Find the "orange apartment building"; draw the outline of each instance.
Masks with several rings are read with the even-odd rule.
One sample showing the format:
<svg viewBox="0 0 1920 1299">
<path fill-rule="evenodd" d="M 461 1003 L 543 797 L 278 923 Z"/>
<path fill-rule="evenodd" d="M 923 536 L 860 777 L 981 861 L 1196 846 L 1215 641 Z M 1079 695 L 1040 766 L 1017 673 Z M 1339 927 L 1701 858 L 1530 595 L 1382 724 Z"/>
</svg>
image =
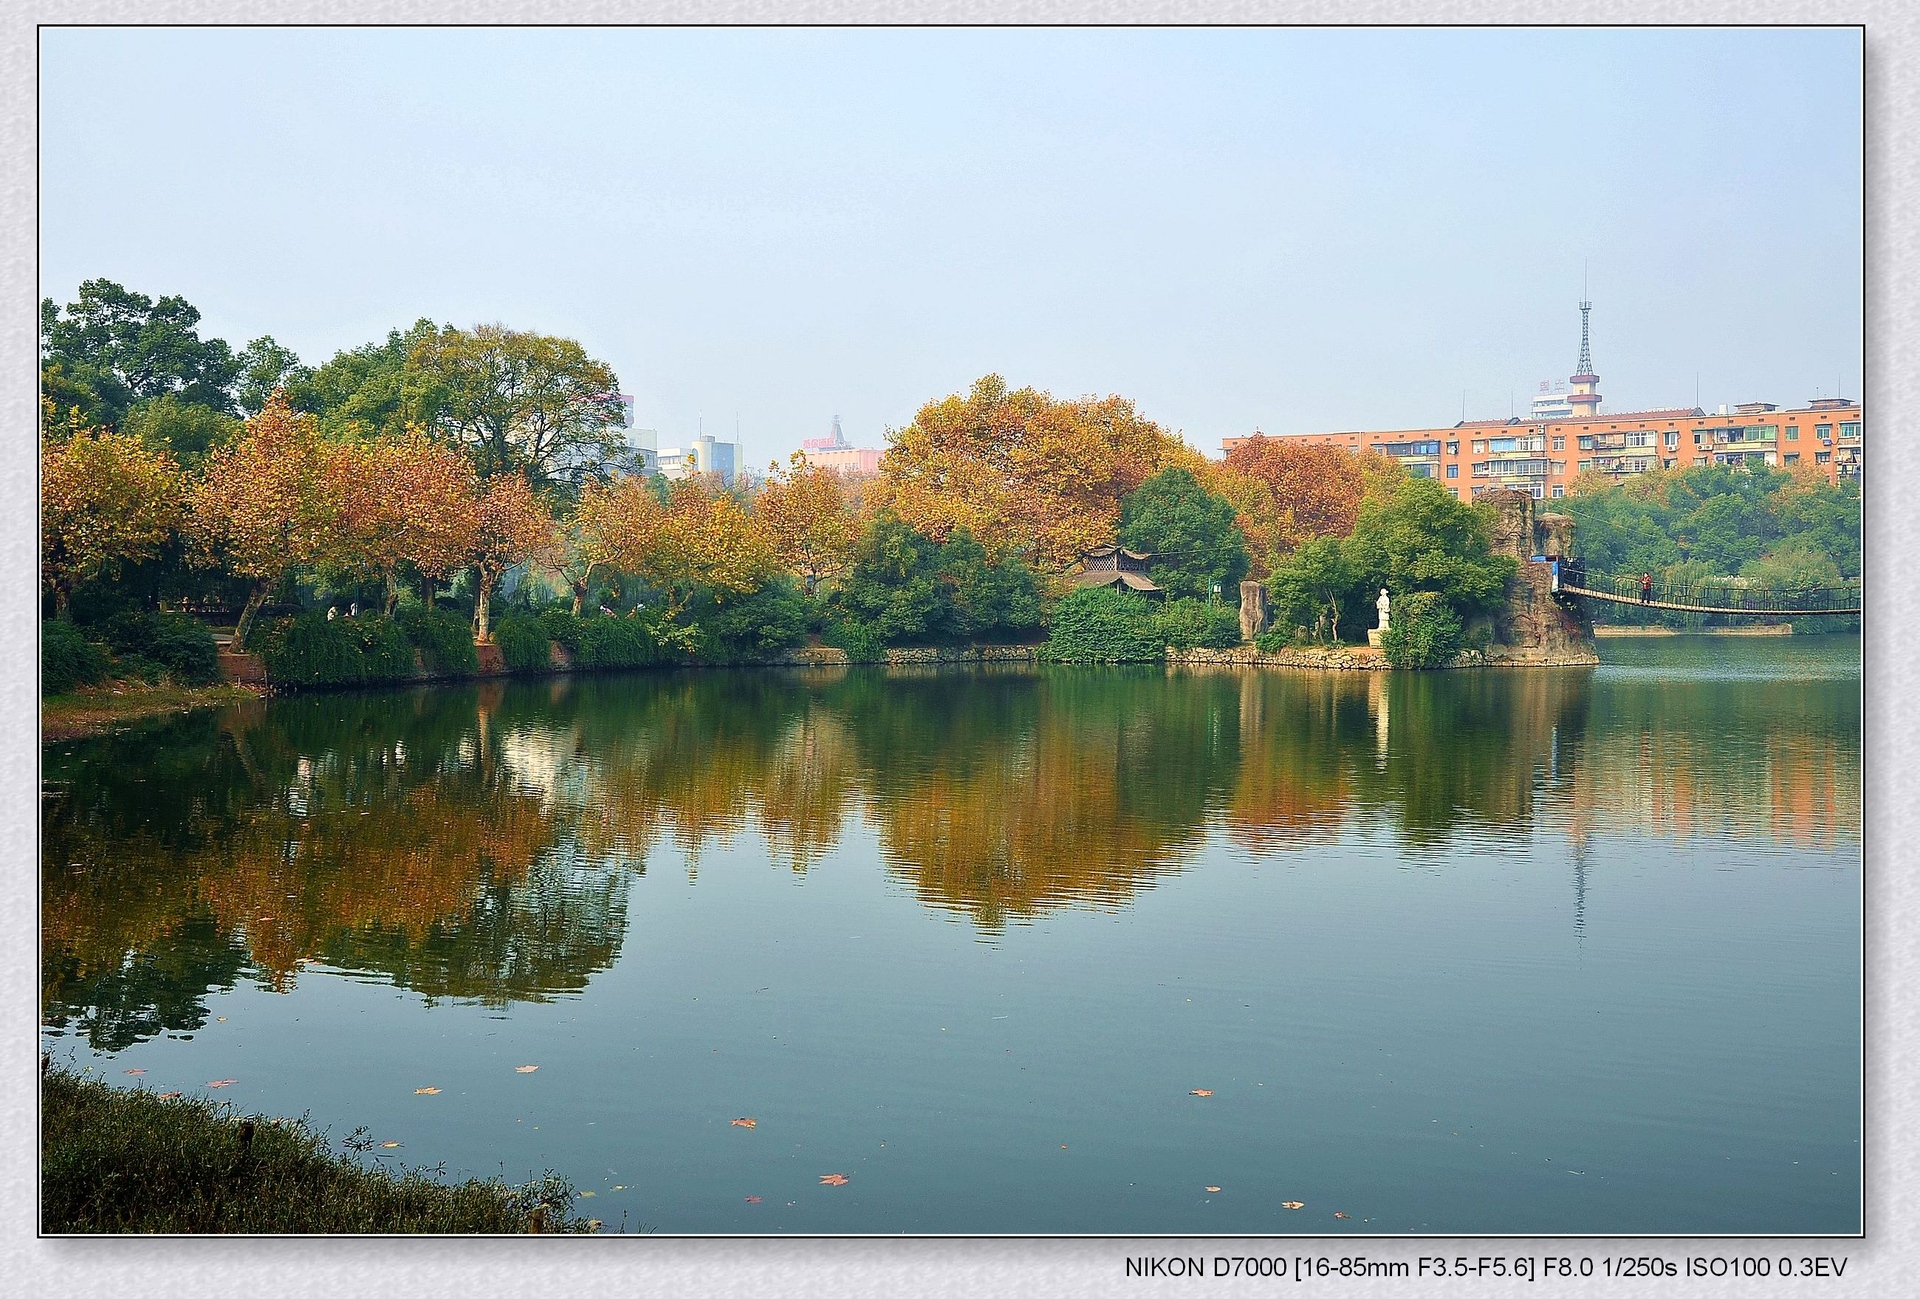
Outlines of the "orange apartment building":
<svg viewBox="0 0 1920 1299">
<path fill-rule="evenodd" d="M 1831 481 L 1860 478 L 1862 470 L 1862 404 L 1843 398 L 1822 398 L 1789 410 L 1764 402 L 1745 403 L 1709 414 L 1697 407 L 1603 413 L 1587 340 L 1586 317 L 1591 304 L 1582 302 L 1583 332 L 1581 363 L 1566 394 L 1536 399 L 1531 417 L 1461 422 L 1450 426 L 1396 431 L 1290 434 L 1281 436 L 1388 455 L 1415 475 L 1439 480 L 1465 502 L 1499 488 L 1524 491 L 1539 499 L 1562 498 L 1577 475 L 1592 470 L 1617 480 L 1654 469 L 1718 464 L 1815 468 Z M 1222 450 L 1228 452 L 1248 438 L 1226 438 Z"/>
</svg>

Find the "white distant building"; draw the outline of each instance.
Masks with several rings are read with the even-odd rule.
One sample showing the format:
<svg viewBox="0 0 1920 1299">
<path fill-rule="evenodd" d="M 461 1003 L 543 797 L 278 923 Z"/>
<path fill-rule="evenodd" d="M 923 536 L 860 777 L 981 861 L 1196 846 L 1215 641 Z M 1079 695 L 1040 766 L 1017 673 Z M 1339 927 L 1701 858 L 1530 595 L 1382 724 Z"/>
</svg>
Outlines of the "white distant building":
<svg viewBox="0 0 1920 1299">
<path fill-rule="evenodd" d="M 1540 386 L 1540 392 L 1532 398 L 1530 417 L 1532 422 L 1572 418 L 1575 412 L 1570 397 L 1563 384 L 1552 384 L 1543 380 Z"/>
<path fill-rule="evenodd" d="M 671 480 L 687 479 L 697 473 L 717 473 L 725 484 L 731 485 L 741 463 L 737 443 L 717 441 L 710 435 L 701 434 L 683 447 L 661 447 L 657 454 L 657 472 Z"/>
</svg>

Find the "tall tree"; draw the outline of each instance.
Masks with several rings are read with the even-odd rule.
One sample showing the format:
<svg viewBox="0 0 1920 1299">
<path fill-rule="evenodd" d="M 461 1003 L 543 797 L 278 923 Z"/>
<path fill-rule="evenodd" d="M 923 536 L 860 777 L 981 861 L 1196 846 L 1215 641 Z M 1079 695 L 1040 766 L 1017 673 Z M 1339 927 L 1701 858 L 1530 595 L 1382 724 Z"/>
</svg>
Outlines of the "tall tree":
<svg viewBox="0 0 1920 1299">
<path fill-rule="evenodd" d="M 1374 454 L 1357 456 L 1341 448 L 1257 434 L 1230 450 L 1223 465 L 1212 468 L 1210 486 L 1234 504 L 1256 576 L 1273 572 L 1298 545 L 1315 537 L 1344 537 L 1352 531 L 1362 499 L 1373 483 L 1387 487 L 1405 472 L 1396 463 Z"/>
<path fill-rule="evenodd" d="M 1118 542 L 1132 550 L 1155 553 L 1154 581 L 1172 595 L 1207 598 L 1216 588 L 1238 600 L 1238 584 L 1247 575 L 1249 560 L 1233 503 L 1208 491 L 1189 469 L 1177 466 L 1161 471 L 1123 499 Z"/>
<path fill-rule="evenodd" d="M 334 543 L 340 511 L 330 449 L 320 441 L 311 416 L 295 414 L 277 395 L 249 422 L 241 439 L 208 455 L 202 479 L 193 490 L 190 506 L 190 528 L 203 554 L 253 584 L 235 628 L 234 649 L 243 650 L 257 613 L 268 596 L 294 569 L 327 558 Z"/>
<path fill-rule="evenodd" d="M 966 396 L 954 395 L 922 407 L 909 427 L 892 433 L 872 505 L 892 511 L 912 527 L 938 540 L 963 527 L 996 551 L 1018 550 L 1044 566 L 1065 567 L 1088 548 L 1113 540 L 1121 498 L 1159 470 L 1173 464 L 1200 465 L 1201 457 L 1160 426 L 1139 416 L 1130 401 L 1117 397 L 1063 401 L 1029 388 L 1010 393 L 998 375 L 979 379 Z"/>
<path fill-rule="evenodd" d="M 574 340 L 510 330 L 498 325 L 481 325 L 470 331 L 447 327 L 417 339 L 409 353 L 404 384 L 417 413 L 434 431 L 468 452 L 483 478 L 506 472 L 521 472 L 538 488 L 558 485 L 576 489 L 588 479 L 605 476 L 606 467 L 623 453 L 625 411 L 617 396 L 618 380 L 610 367 L 592 357 Z"/>
<path fill-rule="evenodd" d="M 1512 557 L 1490 553 L 1491 519 L 1481 510 L 1464 504 L 1433 479 L 1403 478 L 1389 494 L 1366 498 L 1343 550 L 1356 575 L 1367 587 L 1386 587 L 1398 596 L 1421 590 L 1435 592 L 1458 613 L 1466 615 L 1490 609 L 1503 598 L 1506 583 L 1518 567 Z"/>
<path fill-rule="evenodd" d="M 50 298 L 41 304 L 42 368 L 55 367 L 54 378 L 64 391 L 89 395 L 92 408 L 83 407 L 83 415 L 97 423 L 117 425 L 134 402 L 173 393 L 187 402 L 230 414 L 233 408 L 232 391 L 241 370 L 226 341 L 199 338 L 200 312 L 179 295 L 152 299 L 103 278 L 83 282 L 78 299 L 61 311 Z"/>
<path fill-rule="evenodd" d="M 430 604 L 433 585 L 465 562 L 473 549 L 479 517 L 479 486 L 473 470 L 462 454 L 433 440 L 417 429 L 397 437 L 383 436 L 371 441 L 333 444 L 329 453 L 330 494 L 341 504 L 335 559 L 348 569 L 366 569 L 384 578 L 387 612 L 390 616 L 401 592 L 403 565 L 410 565 L 422 575 Z"/>
<path fill-rule="evenodd" d="M 506 473 L 488 481 L 480 498 L 472 552 L 469 557 L 475 571 L 477 591 L 475 624 L 477 641 L 491 643 L 490 599 L 501 577 L 511 568 L 549 553 L 555 542 L 555 521 L 522 476 Z"/>
<path fill-rule="evenodd" d="M 416 379 L 410 386 L 406 362 L 416 344 L 437 332 L 433 321 L 422 318 L 405 330 L 390 330 L 385 340 L 345 350 L 311 372 L 292 374 L 285 383 L 289 403 L 293 409 L 313 414 L 326 436 L 368 438 L 381 433 L 401 434 L 410 423 L 430 423 L 438 402 L 431 386 Z"/>
<path fill-rule="evenodd" d="M 752 501 L 755 516 L 768 535 L 781 562 L 804 579 L 807 592 L 815 595 L 822 580 L 843 572 L 859 534 L 858 522 L 849 504 L 841 476 L 831 470 L 806 464 L 803 453 L 795 452 L 786 471 L 771 465 L 768 481 Z"/>
<path fill-rule="evenodd" d="M 120 564 L 137 562 L 156 554 L 180 520 L 181 486 L 174 461 L 163 452 L 149 451 L 136 436 L 74 426 L 65 439 L 43 443 L 41 461 L 41 565 L 43 582 L 54 592 L 58 616 L 67 618 L 70 595 L 79 583 L 116 572 Z"/>
<path fill-rule="evenodd" d="M 259 413 L 273 393 L 305 379 L 311 374 L 310 368 L 302 365 L 297 355 L 279 344 L 268 334 L 250 342 L 235 359 L 239 370 L 236 397 L 241 410 L 248 415 Z"/>
</svg>

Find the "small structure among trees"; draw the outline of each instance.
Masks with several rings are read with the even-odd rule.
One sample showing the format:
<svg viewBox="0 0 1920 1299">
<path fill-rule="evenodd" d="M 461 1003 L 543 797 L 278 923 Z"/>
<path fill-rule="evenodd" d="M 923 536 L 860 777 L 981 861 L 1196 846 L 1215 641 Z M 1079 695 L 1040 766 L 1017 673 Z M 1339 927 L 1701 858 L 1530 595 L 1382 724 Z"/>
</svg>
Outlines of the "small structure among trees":
<svg viewBox="0 0 1920 1299">
<path fill-rule="evenodd" d="M 1082 555 L 1083 570 L 1072 577 L 1076 586 L 1081 589 L 1107 587 L 1130 590 L 1152 599 L 1164 599 L 1165 591 L 1147 576 L 1154 555 L 1132 551 L 1116 545 L 1108 545 L 1085 551 Z"/>
</svg>

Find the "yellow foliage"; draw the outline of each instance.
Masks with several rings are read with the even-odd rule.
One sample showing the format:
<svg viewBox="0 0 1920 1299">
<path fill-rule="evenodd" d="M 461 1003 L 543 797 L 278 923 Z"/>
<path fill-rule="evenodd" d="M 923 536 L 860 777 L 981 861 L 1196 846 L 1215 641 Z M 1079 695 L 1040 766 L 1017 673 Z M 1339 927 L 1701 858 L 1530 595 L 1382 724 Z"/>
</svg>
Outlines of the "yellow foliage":
<svg viewBox="0 0 1920 1299">
<path fill-rule="evenodd" d="M 65 441 L 43 440 L 41 463 L 41 576 L 63 608 L 75 585 L 155 554 L 181 518 L 182 490 L 175 464 L 167 454 L 147 451 L 136 436 L 70 425 Z"/>
<path fill-rule="evenodd" d="M 1164 467 L 1197 464 L 1199 456 L 1159 425 L 1139 417 L 1130 401 L 1117 397 L 1059 400 L 1031 388 L 1009 393 L 998 375 L 976 381 L 968 396 L 953 395 L 922 407 L 911 425 L 890 435 L 892 445 L 881 461 L 881 480 L 868 502 L 869 509 L 890 509 L 921 533 L 943 540 L 952 529 L 964 527 L 992 550 L 1021 549 L 1037 564 L 1059 568 L 1072 563 L 1088 548 L 1113 542 L 1123 496 Z"/>
</svg>

